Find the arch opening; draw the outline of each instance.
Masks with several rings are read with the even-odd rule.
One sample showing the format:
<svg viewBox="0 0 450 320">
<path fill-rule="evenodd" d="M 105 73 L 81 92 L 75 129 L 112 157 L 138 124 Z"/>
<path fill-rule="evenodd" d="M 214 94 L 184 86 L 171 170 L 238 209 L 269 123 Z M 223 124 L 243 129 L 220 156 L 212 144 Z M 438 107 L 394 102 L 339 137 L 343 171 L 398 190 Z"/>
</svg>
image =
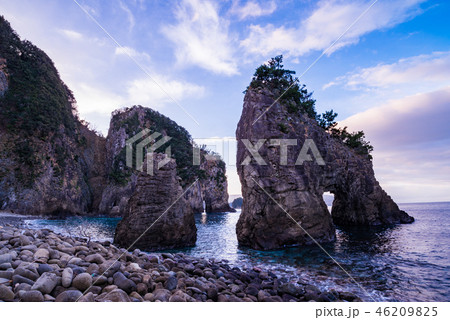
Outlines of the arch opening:
<svg viewBox="0 0 450 320">
<path fill-rule="evenodd" d="M 322 197 L 323 197 L 324 202 L 325 202 L 330 213 L 331 214 L 333 203 L 335 197 L 333 193 L 329 192 L 324 192 Z"/>
</svg>

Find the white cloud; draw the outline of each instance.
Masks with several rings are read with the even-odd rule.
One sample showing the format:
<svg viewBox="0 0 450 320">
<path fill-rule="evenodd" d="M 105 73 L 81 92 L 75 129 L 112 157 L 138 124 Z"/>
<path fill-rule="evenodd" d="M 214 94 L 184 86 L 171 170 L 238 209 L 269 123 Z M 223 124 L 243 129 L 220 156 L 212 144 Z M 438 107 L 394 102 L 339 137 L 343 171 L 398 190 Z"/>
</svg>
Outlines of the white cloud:
<svg viewBox="0 0 450 320">
<path fill-rule="evenodd" d="M 198 98 L 202 97 L 205 93 L 204 87 L 191 83 L 170 79 L 164 76 L 158 75 L 152 75 L 153 79 L 157 82 L 157 84 L 151 79 L 147 77 L 141 79 L 137 79 L 130 82 L 127 89 L 128 99 L 131 104 L 138 104 L 151 107 L 160 107 L 167 103 L 172 103 L 171 97 L 177 101 L 191 97 Z M 165 90 L 164 91 L 160 89 L 161 87 Z"/>
<path fill-rule="evenodd" d="M 120 55 L 128 56 L 134 58 L 142 58 L 148 60 L 150 60 L 150 56 L 147 53 L 143 52 L 139 52 L 136 50 L 130 47 L 116 47 L 115 51 L 115 55 L 122 56 Z"/>
<path fill-rule="evenodd" d="M 218 74 L 233 75 L 238 74 L 238 69 L 234 57 L 234 50 L 232 44 L 232 40 L 229 34 L 229 22 L 219 16 L 217 6 L 210 1 L 202 0 L 184 0 L 177 8 L 175 12 L 177 24 L 163 27 L 162 31 L 176 46 L 175 53 L 179 65 L 195 65 Z"/>
<path fill-rule="evenodd" d="M 119 5 L 120 7 L 125 13 L 127 17 L 129 25 L 129 31 L 131 32 L 133 29 L 135 25 L 135 18 L 131 10 L 121 1 L 119 1 Z"/>
<path fill-rule="evenodd" d="M 250 25 L 250 35 L 241 42 L 241 46 L 250 54 L 266 56 L 273 54 L 284 53 L 289 56 L 297 57 L 315 50 L 325 50 L 337 39 L 341 36 L 352 23 L 367 9 L 372 1 L 354 1 L 322 0 L 308 18 L 302 21 L 298 27 L 287 27 L 283 26 L 277 27 L 271 24 L 263 26 L 259 25 Z M 412 18 L 419 13 L 418 5 L 426 0 L 395 0 L 391 1 L 379 1 L 354 25 L 349 29 L 336 45 L 326 52 L 329 54 L 345 46 L 358 43 L 362 36 L 371 32 L 388 28 Z"/>
<path fill-rule="evenodd" d="M 450 51 L 446 52 L 437 52 L 426 55 L 422 55 L 401 59 L 393 64 L 380 64 L 376 66 L 362 69 L 349 73 L 342 77 L 340 77 L 324 86 L 326 88 L 335 85 L 343 84 L 347 87 L 353 89 L 357 89 L 362 86 L 365 87 L 384 87 L 401 84 L 414 84 L 426 82 L 433 82 L 440 83 L 441 87 L 443 81 L 450 82 Z"/>
<path fill-rule="evenodd" d="M 78 81 L 71 86 L 76 98 L 79 112 L 82 118 L 86 119 L 97 125 L 97 128 L 105 134 L 107 133 L 110 113 L 114 110 L 122 107 L 126 107 L 134 105 L 141 105 L 155 109 L 160 110 L 168 104 L 173 103 L 171 97 L 178 101 L 189 98 L 200 98 L 204 96 L 205 92 L 205 88 L 195 84 L 171 79 L 169 77 L 160 75 L 151 75 L 158 83 L 170 96 L 170 97 L 153 81 L 149 78 L 143 78 L 130 81 L 126 84 L 124 92 L 115 91 L 111 88 L 107 88 Z"/>
<path fill-rule="evenodd" d="M 91 84 L 87 83 L 80 82 L 72 85 L 71 87 L 75 94 L 75 99 L 76 97 L 79 112 L 82 116 L 86 114 L 90 113 L 94 111 L 101 114 L 108 114 L 112 111 L 124 105 L 126 98 L 122 95 L 113 92 L 107 89 L 102 88 L 93 86 Z"/>
<path fill-rule="evenodd" d="M 448 121 L 450 118 L 450 86 L 442 89 L 427 93 L 416 94 L 408 97 L 391 101 L 381 106 L 370 109 L 352 116 L 339 123 L 341 125 L 347 125 L 351 130 L 364 129 L 370 140 L 374 137 L 383 148 L 390 148 L 397 149 L 401 146 L 418 144 L 420 143 L 435 142 L 441 140 L 450 139 L 450 130 L 448 130 Z"/>
<path fill-rule="evenodd" d="M 64 29 L 60 29 L 62 30 L 58 30 L 59 32 L 60 33 L 66 37 L 71 40 L 79 40 L 83 39 L 83 35 L 80 33 L 76 31 L 72 30 Z"/>
<path fill-rule="evenodd" d="M 192 83 L 171 79 L 168 77 L 160 75 L 152 75 L 158 84 L 148 77 L 137 79 L 130 81 L 126 85 L 125 92 L 115 92 L 110 89 L 102 88 L 98 86 L 93 86 L 82 82 L 73 86 L 73 91 L 75 92 L 79 111 L 81 115 L 90 113 L 94 110 L 100 114 L 107 114 L 116 109 L 124 106 L 141 105 L 157 109 L 160 109 L 169 103 L 173 103 L 172 98 L 179 101 L 188 98 L 200 98 L 204 96 L 205 92 L 205 88 Z"/>
<path fill-rule="evenodd" d="M 364 130 L 367 138 L 374 147 L 374 166 L 377 177 L 381 183 L 395 199 L 402 202 L 437 201 L 450 200 L 450 151 L 448 147 L 450 143 L 450 132 L 448 128 L 448 119 L 450 119 L 450 85 L 439 90 L 415 95 L 400 99 L 391 101 L 386 104 L 352 116 L 339 123 L 340 126 L 348 126 L 350 131 Z"/>
<path fill-rule="evenodd" d="M 265 3 L 264 7 L 256 1 L 251 0 L 247 1 L 245 5 L 240 5 L 239 1 L 233 1 L 233 4 L 230 10 L 230 14 L 231 13 L 238 16 L 241 21 L 247 18 L 263 16 L 272 14 L 277 8 L 275 1 L 270 1 L 269 3 Z"/>
</svg>

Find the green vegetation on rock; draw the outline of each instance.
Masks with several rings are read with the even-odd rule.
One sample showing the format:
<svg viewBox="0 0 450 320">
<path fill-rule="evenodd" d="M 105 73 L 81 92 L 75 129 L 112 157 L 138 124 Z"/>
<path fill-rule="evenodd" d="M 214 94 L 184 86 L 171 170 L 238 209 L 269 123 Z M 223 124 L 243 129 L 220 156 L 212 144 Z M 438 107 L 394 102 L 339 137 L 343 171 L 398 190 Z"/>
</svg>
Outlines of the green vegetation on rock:
<svg viewBox="0 0 450 320">
<path fill-rule="evenodd" d="M 182 180 L 183 186 L 193 182 L 197 178 L 201 178 L 205 176 L 205 172 L 198 167 L 193 165 L 193 139 L 187 130 L 179 125 L 174 121 L 158 112 L 151 109 L 139 106 L 123 109 L 113 113 L 111 124 L 116 131 L 120 128 L 124 128 L 128 138 L 137 134 L 145 128 L 150 129 L 151 133 L 158 132 L 165 136 L 170 137 L 171 157 L 175 159 L 177 164 L 177 174 Z M 124 147 L 113 161 L 112 167 L 109 174 L 111 179 L 118 184 L 126 184 L 133 170 L 125 166 L 126 150 Z M 158 151 L 163 152 L 165 145 Z M 201 152 L 203 158 L 205 152 Z M 135 163 L 135 158 L 132 162 Z"/>
<path fill-rule="evenodd" d="M 268 89 L 275 95 L 278 100 L 286 106 L 288 112 L 294 114 L 305 114 L 310 118 L 316 120 L 318 125 L 331 134 L 334 138 L 339 139 L 345 144 L 351 148 L 355 149 L 357 153 L 367 155 L 371 158 L 370 154 L 373 150 L 373 146 L 368 142 L 364 140 L 365 136 L 364 131 L 359 131 L 351 133 L 346 130 L 348 128 L 336 128 L 337 124 L 335 120 L 338 114 L 331 110 L 318 114 L 315 107 L 316 100 L 312 99 L 312 92 L 308 92 L 305 85 L 300 85 L 298 78 L 292 76 L 297 72 L 285 69 L 282 64 L 283 56 L 279 55 L 257 68 L 250 84 L 245 93 L 250 89 Z M 278 127 L 281 132 L 287 134 L 289 131 L 285 123 L 279 123 Z"/>
<path fill-rule="evenodd" d="M 72 153 L 69 141 L 71 139 L 78 141 L 77 127 L 78 123 L 75 100 L 72 93 L 62 81 L 51 59 L 41 50 L 28 41 L 22 41 L 3 16 L 0 16 L 0 57 L 3 62 L 3 73 L 7 75 L 8 89 L 0 99 L 0 127 L 3 133 L 8 135 L 7 143 L 3 145 L 5 156 L 16 160 L 19 165 L 15 168 L 10 168 L 19 182 L 26 188 L 31 188 L 36 178 L 40 176 L 45 167 L 45 163 L 50 161 L 54 171 L 53 176 L 58 179 L 63 175 L 68 157 Z M 50 148 L 45 146 L 51 142 Z"/>
<path fill-rule="evenodd" d="M 21 41 L 19 37 L 4 18 L 0 15 L 0 58 L 6 59 L 9 78 L 9 88 L 4 97 L 0 99 L 0 120 L 10 132 L 18 132 L 32 136 L 37 136 L 44 139 L 51 133 L 57 133 L 62 127 L 66 134 L 75 135 L 75 100 L 72 93 L 64 83 L 60 80 L 59 75 L 51 59 L 41 50 L 28 41 Z"/>
</svg>

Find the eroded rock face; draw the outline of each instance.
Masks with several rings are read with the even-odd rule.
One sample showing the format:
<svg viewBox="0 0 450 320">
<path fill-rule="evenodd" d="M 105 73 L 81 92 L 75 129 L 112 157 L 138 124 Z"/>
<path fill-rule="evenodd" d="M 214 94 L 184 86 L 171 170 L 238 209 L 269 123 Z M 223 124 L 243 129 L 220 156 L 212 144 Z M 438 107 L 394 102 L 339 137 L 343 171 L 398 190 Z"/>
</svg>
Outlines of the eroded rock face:
<svg viewBox="0 0 450 320">
<path fill-rule="evenodd" d="M 202 197 L 205 204 L 205 211 L 208 213 L 235 212 L 235 210 L 229 206 L 228 199 L 227 182 L 225 164 L 222 160 L 206 160 L 201 164 L 201 168 L 205 171 L 206 178 L 200 180 L 200 183 L 202 191 Z"/>
<path fill-rule="evenodd" d="M 80 151 L 80 162 L 84 172 L 85 178 L 89 186 L 90 192 L 92 194 L 88 212 L 98 213 L 103 192 L 107 184 L 107 171 L 105 166 L 107 153 L 106 152 L 106 139 L 85 126 L 81 125 L 80 128 L 80 133 L 82 137 L 83 145 Z"/>
<path fill-rule="evenodd" d="M 34 164 L 32 170 L 23 165 L 23 160 L 14 153 L 13 144 L 18 139 L 16 134 L 7 132 L 0 128 L 0 161 L 2 178 L 0 182 L 0 208 L 22 214 L 63 216 L 68 215 L 83 215 L 94 210 L 98 206 L 96 202 L 104 186 L 104 176 L 101 157 L 104 153 L 97 144 L 101 144 L 103 139 L 81 124 L 77 123 L 77 133 L 80 137 L 77 142 L 72 136 L 68 135 L 62 129 L 58 136 L 46 141 L 33 138 L 19 142 L 25 146 L 31 146 L 33 152 L 28 155 L 33 158 Z M 80 144 L 81 139 L 86 142 Z"/>
<path fill-rule="evenodd" d="M 254 122 L 276 99 L 270 91 L 258 91 L 250 89 L 245 96 L 243 111 L 236 133 L 238 144 L 237 160 L 238 172 L 242 186 L 243 204 L 241 215 L 236 227 L 239 243 L 257 249 L 275 249 L 293 245 L 300 245 L 312 243 L 311 237 L 320 243 L 335 240 L 335 229 L 333 223 L 345 225 L 378 225 L 413 222 L 413 218 L 400 209 L 381 187 L 375 178 L 371 160 L 365 155 L 360 155 L 327 133 L 313 120 L 304 115 L 292 114 L 281 103 L 275 103 L 259 120 Z M 243 143 L 243 139 L 249 139 L 252 145 L 256 145 L 258 139 L 265 139 L 258 151 L 265 165 L 257 163 Z M 321 196 L 327 191 L 334 193 L 335 197 L 331 216 Z M 296 140 L 296 144 L 286 147 L 286 157 L 281 157 L 281 148 L 275 139 L 292 139 L 292 145 Z M 303 147 L 311 161 L 297 162 Z M 323 161 L 313 156 L 311 142 L 315 144 Z M 248 165 L 242 165 L 249 156 L 251 160 Z"/>
<path fill-rule="evenodd" d="M 129 201 L 124 218 L 119 223 L 117 227 L 114 241 L 121 246 L 128 248 L 138 239 L 139 239 L 132 247 L 146 250 L 157 250 L 171 248 L 193 246 L 196 241 L 196 230 L 194 214 L 186 210 L 186 201 L 182 195 L 183 191 L 177 176 L 176 167 L 176 163 L 173 159 L 158 170 L 155 170 L 153 176 L 146 173 L 140 173 L 137 177 L 136 187 Z M 154 158 L 154 169 L 165 156 L 157 153 Z"/>
<path fill-rule="evenodd" d="M 99 174 L 97 164 L 102 162 L 94 159 L 105 152 L 97 152 L 97 147 L 92 142 L 92 136 L 101 144 L 100 138 L 75 116 L 75 100 L 71 92 L 62 81 L 52 61 L 44 52 L 27 41 L 22 41 L 12 29 L 7 21 L 0 17 L 0 105 L 0 209 L 25 214 L 62 216 L 60 215 L 81 215 L 91 210 L 95 195 L 91 190 L 98 190 L 93 180 Z"/>
<path fill-rule="evenodd" d="M 196 213 L 200 213 L 204 212 L 204 208 L 202 191 L 202 187 L 200 183 L 196 181 L 196 183 L 192 185 L 189 189 L 187 189 L 184 195 L 184 197 L 186 201 L 186 211 L 189 212 Z"/>
<path fill-rule="evenodd" d="M 127 127 L 132 125 L 130 119 L 136 118 L 133 126 L 142 127 L 142 119 L 144 115 L 143 109 L 137 108 L 128 113 L 123 113 L 117 112 L 113 113 L 110 123 L 105 147 L 106 151 L 105 168 L 108 176 L 108 180 L 106 185 L 102 192 L 99 202 L 98 212 L 105 215 L 114 216 L 124 216 L 128 201 L 136 188 L 137 173 L 126 167 L 125 158 L 125 146 L 126 142 L 134 133 L 131 128 Z"/>
<path fill-rule="evenodd" d="M 8 89 L 8 82 L 6 70 L 6 60 L 1 58 L 0 59 L 0 97 L 2 97 Z"/>
</svg>

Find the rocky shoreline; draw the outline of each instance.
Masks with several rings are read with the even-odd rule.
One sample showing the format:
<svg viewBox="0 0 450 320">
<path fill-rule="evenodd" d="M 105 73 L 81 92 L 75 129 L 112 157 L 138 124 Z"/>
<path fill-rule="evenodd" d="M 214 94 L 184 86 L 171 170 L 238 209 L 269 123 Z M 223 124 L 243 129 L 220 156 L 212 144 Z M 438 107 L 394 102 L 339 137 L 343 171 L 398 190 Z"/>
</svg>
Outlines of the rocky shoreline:
<svg viewBox="0 0 450 320">
<path fill-rule="evenodd" d="M 45 301 L 68 302 L 78 301 L 83 302 L 141 302 L 146 301 L 193 302 L 198 301 L 239 302 L 326 301 L 362 301 L 352 293 L 334 291 L 322 292 L 316 287 L 306 283 L 290 281 L 271 272 L 257 267 L 244 270 L 231 266 L 223 261 L 190 257 L 180 253 L 146 253 L 136 250 L 129 252 L 108 242 L 89 242 L 85 239 L 60 235 L 46 229 L 39 230 L 21 229 L 10 226 L 2 226 L 0 230 L 0 301 L 41 302 Z"/>
</svg>

